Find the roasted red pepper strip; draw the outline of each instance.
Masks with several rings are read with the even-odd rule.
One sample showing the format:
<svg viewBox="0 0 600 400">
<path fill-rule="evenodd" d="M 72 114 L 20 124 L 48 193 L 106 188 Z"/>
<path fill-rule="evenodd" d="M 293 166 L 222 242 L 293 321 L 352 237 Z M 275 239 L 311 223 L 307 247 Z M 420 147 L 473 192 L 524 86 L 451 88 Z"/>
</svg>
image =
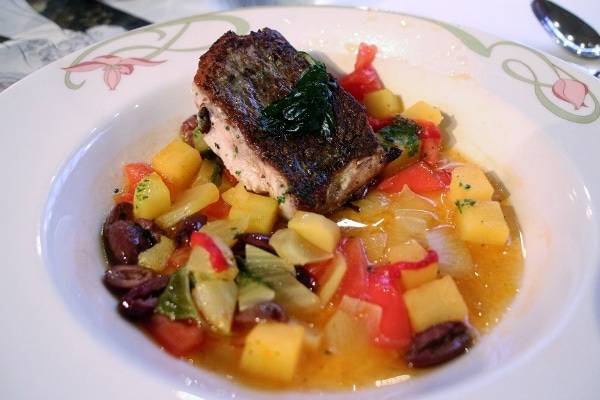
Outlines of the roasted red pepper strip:
<svg viewBox="0 0 600 400">
<path fill-rule="evenodd" d="M 208 252 L 210 261 L 213 268 L 215 272 L 222 272 L 228 269 L 229 265 L 221 250 L 215 242 L 210 236 L 206 234 L 201 232 L 196 231 L 191 233 L 190 240 L 190 246 L 199 246 L 203 248 Z"/>
</svg>

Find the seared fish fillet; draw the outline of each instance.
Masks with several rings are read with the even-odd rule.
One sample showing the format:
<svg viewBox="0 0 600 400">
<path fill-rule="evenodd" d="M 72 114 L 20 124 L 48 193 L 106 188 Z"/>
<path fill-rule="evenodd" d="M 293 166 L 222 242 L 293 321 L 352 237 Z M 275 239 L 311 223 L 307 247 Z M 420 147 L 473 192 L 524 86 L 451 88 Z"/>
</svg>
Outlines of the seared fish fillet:
<svg viewBox="0 0 600 400">
<path fill-rule="evenodd" d="M 337 208 L 349 200 L 353 194 L 367 186 L 386 164 L 384 150 L 369 124 L 363 106 L 337 84 L 333 85 L 332 107 L 336 120 L 335 128 L 331 135 L 306 135 L 302 134 L 274 136 L 261 129 L 260 113 L 263 108 L 289 94 L 310 64 L 279 32 L 266 28 L 241 37 L 230 31 L 217 40 L 206 53 L 201 56 L 193 87 L 194 100 L 199 112 L 210 124 L 202 125 L 206 143 L 223 161 L 225 166 L 248 190 L 258 193 L 266 193 L 278 200 L 284 217 L 289 218 L 298 210 L 326 213 Z M 334 77 L 328 74 L 330 82 L 336 82 Z"/>
</svg>

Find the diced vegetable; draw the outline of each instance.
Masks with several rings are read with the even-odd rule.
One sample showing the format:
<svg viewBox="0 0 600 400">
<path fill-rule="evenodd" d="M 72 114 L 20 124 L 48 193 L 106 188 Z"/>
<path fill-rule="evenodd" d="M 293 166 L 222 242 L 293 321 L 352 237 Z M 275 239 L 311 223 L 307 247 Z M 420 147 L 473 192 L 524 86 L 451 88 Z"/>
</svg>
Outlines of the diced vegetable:
<svg viewBox="0 0 600 400">
<path fill-rule="evenodd" d="M 364 94 L 363 103 L 365 105 L 367 114 L 376 118 L 380 118 L 395 114 L 401 113 L 404 109 L 402 99 L 388 88 L 384 88 Z"/>
<path fill-rule="evenodd" d="M 354 70 L 347 75 L 340 78 L 339 81 L 340 85 L 356 99 L 361 102 L 366 94 L 384 88 L 384 85 L 372 64 L 377 52 L 377 47 L 374 45 L 368 45 L 365 43 L 360 43 L 356 60 Z"/>
<path fill-rule="evenodd" d="M 247 268 L 251 270 L 255 268 L 268 267 L 281 268 L 288 271 L 291 274 L 295 274 L 295 269 L 294 264 L 274 254 L 255 246 L 246 244 L 245 249 L 245 264 Z"/>
<path fill-rule="evenodd" d="M 413 289 L 406 291 L 403 296 L 409 314 L 412 327 L 417 333 L 437 323 L 449 321 L 462 321 L 466 319 L 468 315 L 468 310 L 465 302 L 452 277 L 446 276 L 425 284 Z"/>
<path fill-rule="evenodd" d="M 238 289 L 237 284 L 232 280 L 206 280 L 196 281 L 192 293 L 192 297 L 201 314 L 203 319 L 219 334 L 230 334 L 234 315 L 236 309 L 238 294 Z"/>
<path fill-rule="evenodd" d="M 435 250 L 438 255 L 438 267 L 441 275 L 449 275 L 456 278 L 461 277 L 465 277 L 474 271 L 474 264 L 470 252 L 468 248 L 461 238 L 456 228 L 450 225 L 441 225 L 427 231 L 427 240 L 431 249 Z"/>
<path fill-rule="evenodd" d="M 424 101 L 418 101 L 418 102 L 409 107 L 401 113 L 403 116 L 414 120 L 420 120 L 429 121 L 435 124 L 435 125 L 439 125 L 443 119 L 443 116 L 439 108 L 433 107 L 428 103 Z"/>
<path fill-rule="evenodd" d="M 144 177 L 135 188 L 133 200 L 134 208 L 134 215 L 135 219 L 143 218 L 148 219 L 153 219 L 165 212 L 171 206 L 170 194 L 169 190 L 161 178 L 156 172 L 152 172 Z"/>
<path fill-rule="evenodd" d="M 275 292 L 275 297 L 274 301 L 280 305 L 288 314 L 292 315 L 301 316 L 313 314 L 319 311 L 321 304 L 320 298 L 309 289 L 296 279 L 295 275 L 283 268 L 266 265 L 247 268 L 251 274 L 269 285 Z"/>
<path fill-rule="evenodd" d="M 388 193 L 393 193 L 400 192 L 406 184 L 414 193 L 421 193 L 439 190 L 444 190 L 449 185 L 450 181 L 448 174 L 444 171 L 435 171 L 423 161 L 419 161 L 409 166 L 381 182 L 378 186 L 379 189 Z"/>
<path fill-rule="evenodd" d="M 339 304 L 338 309 L 345 312 L 352 317 L 358 320 L 371 341 L 374 341 L 379 335 L 382 316 L 382 307 L 373 303 L 348 296 L 343 296 Z"/>
<path fill-rule="evenodd" d="M 249 217 L 232 220 L 216 220 L 208 223 L 201 227 L 200 232 L 206 233 L 214 238 L 218 238 L 228 246 L 232 246 L 236 241 L 238 236 L 248 230 Z"/>
<path fill-rule="evenodd" d="M 402 288 L 404 291 L 412 289 L 421 286 L 421 285 L 434 280 L 438 277 L 438 264 L 435 262 L 421 268 L 415 269 L 406 269 L 402 270 L 401 276 Z"/>
<path fill-rule="evenodd" d="M 372 345 L 372 338 L 369 337 L 368 332 L 365 328 L 365 319 L 369 325 L 377 324 L 377 328 L 380 322 L 376 320 L 372 322 L 370 320 L 373 314 L 368 314 L 358 317 L 353 316 L 343 310 L 338 308 L 328 321 L 324 328 L 324 338 L 327 352 L 333 354 L 353 355 L 357 353 L 366 352 Z M 381 313 L 381 309 L 379 307 L 379 317 Z"/>
<path fill-rule="evenodd" d="M 166 288 L 160 296 L 157 305 L 155 309 L 155 313 L 166 315 L 172 320 L 184 320 L 191 319 L 199 321 L 199 315 L 191 296 L 190 289 L 190 281 L 189 272 L 186 267 L 181 267 L 172 274 Z"/>
<path fill-rule="evenodd" d="M 484 173 L 478 166 L 471 164 L 466 164 L 455 167 L 452 172 L 451 182 L 449 186 L 448 197 L 450 201 L 463 200 L 468 199 L 478 201 L 484 201 L 491 200 L 494 192 L 493 187 Z"/>
<path fill-rule="evenodd" d="M 340 229 L 335 223 L 323 215 L 311 212 L 301 211 L 297 211 L 288 222 L 288 228 L 294 230 L 303 238 L 318 247 L 329 253 L 333 253 L 339 242 L 341 237 Z"/>
<path fill-rule="evenodd" d="M 276 200 L 270 197 L 248 192 L 240 182 L 235 187 L 227 191 L 222 194 L 224 200 L 231 205 L 231 209 L 229 213 L 229 219 L 234 220 L 244 218 L 249 218 L 247 231 L 267 234 L 271 232 L 274 224 L 278 215 L 279 206 Z"/>
<path fill-rule="evenodd" d="M 133 202 L 133 198 L 134 190 L 142 179 L 143 178 L 154 171 L 151 165 L 144 163 L 128 163 L 123 166 L 123 170 L 125 175 L 125 187 L 115 195 L 115 202 L 118 203 L 124 201 Z"/>
<path fill-rule="evenodd" d="M 199 169 L 202 160 L 199 152 L 195 149 L 182 141 L 178 139 L 171 142 L 156 154 L 152 159 L 152 166 L 168 184 L 175 194 L 176 194 L 191 184 Z"/>
<path fill-rule="evenodd" d="M 388 125 L 378 130 L 376 134 L 382 138 L 382 145 L 387 149 L 395 147 L 401 150 L 400 156 L 388 164 L 381 173 L 381 177 L 385 179 L 396 174 L 402 169 L 415 162 L 420 158 L 422 145 L 421 135 L 422 129 L 420 125 L 413 121 L 399 116 L 395 116 Z"/>
<path fill-rule="evenodd" d="M 246 273 L 240 273 L 236 279 L 238 286 L 238 297 L 237 299 L 239 311 L 243 311 L 261 303 L 272 301 L 275 297 L 275 291 L 269 287 L 266 283 Z"/>
<path fill-rule="evenodd" d="M 455 203 L 458 209 L 454 216 L 454 221 L 457 229 L 462 239 L 469 242 L 481 244 L 498 245 L 503 245 L 507 242 L 510 231 L 499 203 L 495 201 L 484 201 L 472 202 L 465 200 L 457 200 Z"/>
<path fill-rule="evenodd" d="M 219 238 L 214 239 L 209 235 L 203 232 L 195 231 L 190 235 L 190 244 L 193 248 L 195 246 L 203 248 L 208 254 L 209 262 L 214 272 L 218 274 L 224 272 L 235 264 L 233 260 L 233 255 L 230 248 L 225 244 L 218 244 Z M 225 256 L 224 252 L 227 252 L 228 257 Z"/>
<path fill-rule="evenodd" d="M 325 304 L 329 302 L 333 297 L 338 289 L 343 279 L 347 269 L 347 263 L 345 257 L 340 253 L 336 252 L 333 257 L 328 263 L 324 273 L 319 280 L 319 285 L 317 293 L 320 298 L 322 303 Z"/>
<path fill-rule="evenodd" d="M 283 381 L 288 381 L 292 379 L 299 361 L 304 340 L 305 328 L 300 325 L 295 325 L 269 322 L 257 324 L 246 337 L 245 343 L 240 362 L 240 367 L 248 372 L 268 378 Z"/>
<path fill-rule="evenodd" d="M 427 254 L 426 249 L 417 241 L 413 239 L 409 239 L 409 240 L 395 244 L 389 247 L 388 254 L 388 261 L 392 263 L 399 262 L 415 262 L 423 259 Z"/>
<path fill-rule="evenodd" d="M 160 241 L 150 248 L 142 252 L 138 256 L 138 264 L 152 269 L 158 272 L 162 271 L 166 266 L 172 254 L 176 247 L 175 242 L 171 239 L 162 235 Z"/>
<path fill-rule="evenodd" d="M 294 230 L 287 228 L 276 230 L 276 232 L 270 237 L 269 243 L 276 251 L 279 256 L 294 265 L 302 265 L 315 262 L 327 260 L 333 258 L 333 253 L 325 251 L 302 237 Z"/>
<path fill-rule="evenodd" d="M 193 187 L 184 191 L 170 207 L 166 212 L 158 216 L 155 221 L 161 228 L 165 229 L 173 226 L 184 219 L 198 212 L 207 206 L 219 200 L 219 192 L 217 187 L 212 183 L 205 184 Z"/>
<path fill-rule="evenodd" d="M 164 315 L 158 314 L 154 314 L 149 319 L 145 325 L 152 337 L 169 353 L 177 357 L 182 357 L 190 354 L 200 348 L 204 341 L 204 332 L 199 322 L 192 320 L 173 320 Z"/>
</svg>

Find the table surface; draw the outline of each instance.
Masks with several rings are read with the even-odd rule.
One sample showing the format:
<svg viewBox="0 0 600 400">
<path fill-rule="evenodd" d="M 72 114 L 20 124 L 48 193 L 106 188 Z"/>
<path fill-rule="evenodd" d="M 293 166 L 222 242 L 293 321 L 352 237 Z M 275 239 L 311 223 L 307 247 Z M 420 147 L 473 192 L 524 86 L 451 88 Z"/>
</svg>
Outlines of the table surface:
<svg viewBox="0 0 600 400">
<path fill-rule="evenodd" d="M 374 9 L 396 11 L 433 18 L 472 28 L 518 42 L 592 70 L 600 70 L 600 60 L 587 60 L 574 56 L 553 42 L 532 13 L 529 0 L 429 0 L 425 1 L 403 0 L 288 1 L 280 0 L 225 0 L 221 1 L 205 0 L 104 0 L 106 4 L 153 22 L 160 22 L 194 14 L 217 11 L 250 5 L 303 4 L 355 6 L 368 6 Z M 588 352 L 593 356 L 600 356 L 599 343 L 581 343 L 589 338 L 577 337 L 577 331 L 557 337 L 540 360 L 524 363 L 502 377 L 504 386 L 515 388 L 516 398 L 555 399 L 557 393 L 564 393 L 564 387 L 573 388 L 572 399 L 587 399 L 598 398 L 600 391 L 600 382 L 597 371 L 590 371 L 584 375 L 576 374 L 566 365 L 556 365 L 553 360 L 568 360 L 572 357 L 585 357 Z M 37 36 L 35 22 L 44 25 L 48 22 L 34 16 L 28 21 L 33 25 L 21 32 L 7 32 L 10 27 L 5 18 L 7 9 L 26 5 L 25 0 L 3 0 L 0 4 L 0 35 L 9 39 L 0 44 L 0 85 L 7 87 L 13 82 L 43 66 L 45 61 L 52 61 L 50 56 L 45 60 L 20 64 L 16 62 L 18 54 L 9 51 L 16 42 Z M 561 0 L 561 4 L 575 13 L 585 18 L 591 25 L 600 31 L 600 1 L 580 0 Z M 476 392 L 472 398 L 495 399 L 494 394 L 483 390 L 478 398 Z M 65 38 L 57 31 L 55 46 L 59 46 Z M 70 50 L 58 48 L 54 57 Z M 580 349 L 586 346 L 591 346 L 590 352 Z M 586 318 L 585 313 L 579 318 Z M 23 26 L 28 24 L 24 19 Z"/>
</svg>

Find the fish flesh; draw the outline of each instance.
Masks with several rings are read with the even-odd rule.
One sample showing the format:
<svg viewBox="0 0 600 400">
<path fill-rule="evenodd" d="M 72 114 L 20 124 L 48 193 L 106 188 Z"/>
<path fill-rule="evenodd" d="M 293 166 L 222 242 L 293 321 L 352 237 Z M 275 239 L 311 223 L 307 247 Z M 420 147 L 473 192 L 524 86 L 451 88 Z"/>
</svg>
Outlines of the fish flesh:
<svg viewBox="0 0 600 400">
<path fill-rule="evenodd" d="M 331 107 L 336 123 L 329 134 L 305 134 L 299 131 L 295 134 L 275 135 L 265 130 L 260 115 L 266 107 L 290 94 L 311 64 L 310 60 L 294 48 L 281 33 L 268 27 L 245 35 L 238 35 L 231 31 L 224 33 L 199 59 L 198 68 L 193 80 L 193 94 L 206 144 L 221 158 L 226 168 L 250 191 L 267 194 L 278 200 L 283 216 L 289 218 L 298 210 L 326 213 L 335 210 L 369 185 L 386 164 L 386 153 L 379 138 L 370 126 L 364 107 L 339 85 L 335 77 L 327 73 L 328 84 L 331 89 Z"/>
</svg>

